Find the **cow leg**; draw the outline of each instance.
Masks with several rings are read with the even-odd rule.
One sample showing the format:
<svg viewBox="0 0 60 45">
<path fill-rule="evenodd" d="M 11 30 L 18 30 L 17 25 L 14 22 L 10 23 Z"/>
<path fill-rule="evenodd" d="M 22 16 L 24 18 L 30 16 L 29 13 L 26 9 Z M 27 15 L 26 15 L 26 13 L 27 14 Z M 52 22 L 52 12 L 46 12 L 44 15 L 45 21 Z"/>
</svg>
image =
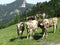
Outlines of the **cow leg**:
<svg viewBox="0 0 60 45">
<path fill-rule="evenodd" d="M 19 38 L 23 37 L 22 36 L 22 31 L 19 31 Z"/>
<path fill-rule="evenodd" d="M 27 39 L 28 39 L 30 34 L 28 33 L 30 33 L 28 29 L 27 32 Z"/>
<path fill-rule="evenodd" d="M 44 27 L 42 34 L 43 32 L 43 39 L 44 37 L 47 38 L 47 30 L 49 29 L 45 28 Z"/>
<path fill-rule="evenodd" d="M 35 29 L 33 32 L 33 35 L 35 35 Z"/>
<path fill-rule="evenodd" d="M 29 37 L 29 33 L 27 33 L 27 40 Z"/>
<path fill-rule="evenodd" d="M 45 34 L 45 31 L 44 33 L 42 38 L 44 38 Z"/>
<path fill-rule="evenodd" d="M 37 31 L 37 30 L 36 28 L 33 32 L 33 35 L 35 35 Z"/>
<path fill-rule="evenodd" d="M 31 28 L 30 33 L 30 39 L 32 39 L 33 30 Z"/>
<path fill-rule="evenodd" d="M 53 31 L 55 34 L 56 30 L 56 25 L 53 25 Z"/>
<path fill-rule="evenodd" d="M 47 32 L 48 28 L 46 28 L 45 31 L 45 37 L 46 39 L 48 35 Z"/>
<path fill-rule="evenodd" d="M 42 38 L 44 38 L 45 34 L 45 29 L 42 29 Z"/>
<path fill-rule="evenodd" d="M 44 30 L 43 28 L 41 34 L 44 34 Z"/>
<path fill-rule="evenodd" d="M 17 32 L 19 38 L 19 30 L 17 26 Z"/>
<path fill-rule="evenodd" d="M 19 30 L 17 28 L 17 32 L 19 38 Z"/>
<path fill-rule="evenodd" d="M 21 34 L 19 33 L 21 33 L 17 27 L 18 38 L 22 37 L 21 36 Z"/>
</svg>

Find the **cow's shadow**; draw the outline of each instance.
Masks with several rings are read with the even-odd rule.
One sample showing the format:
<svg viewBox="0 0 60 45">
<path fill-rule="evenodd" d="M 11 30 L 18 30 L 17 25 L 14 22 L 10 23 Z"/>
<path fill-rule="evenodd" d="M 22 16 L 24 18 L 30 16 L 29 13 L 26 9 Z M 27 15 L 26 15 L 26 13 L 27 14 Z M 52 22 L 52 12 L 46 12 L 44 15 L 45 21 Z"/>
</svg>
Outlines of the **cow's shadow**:
<svg viewBox="0 0 60 45">
<path fill-rule="evenodd" d="M 55 33 L 53 31 L 49 31 L 51 32 L 47 32 L 50 33 Z"/>
<path fill-rule="evenodd" d="M 36 40 L 43 38 L 41 37 L 43 36 L 39 33 L 37 33 L 32 37 Z"/>
<path fill-rule="evenodd" d="M 17 38 L 18 40 L 17 36 L 16 38 L 12 38 L 8 41 L 12 42 L 16 40 Z"/>
<path fill-rule="evenodd" d="M 18 37 L 11 38 L 9 41 L 12 42 L 18 39 L 23 39 L 28 37 L 24 36 L 20 38 Z"/>
<path fill-rule="evenodd" d="M 33 37 L 34 40 L 37 40 L 42 38 L 42 33 L 36 33 Z M 18 39 L 27 39 L 27 36 L 22 36 L 21 38 L 15 37 L 8 40 L 11 42 L 12 42 Z M 47 33 L 54 33 L 51 31 L 49 32 Z"/>
<path fill-rule="evenodd" d="M 32 37 L 36 40 L 43 38 L 42 37 L 42 33 L 37 33 Z M 53 31 L 49 31 L 51 32 L 47 32 L 49 33 L 53 33 Z"/>
<path fill-rule="evenodd" d="M 19 39 L 23 39 L 28 37 L 27 36 L 23 36 Z"/>
</svg>

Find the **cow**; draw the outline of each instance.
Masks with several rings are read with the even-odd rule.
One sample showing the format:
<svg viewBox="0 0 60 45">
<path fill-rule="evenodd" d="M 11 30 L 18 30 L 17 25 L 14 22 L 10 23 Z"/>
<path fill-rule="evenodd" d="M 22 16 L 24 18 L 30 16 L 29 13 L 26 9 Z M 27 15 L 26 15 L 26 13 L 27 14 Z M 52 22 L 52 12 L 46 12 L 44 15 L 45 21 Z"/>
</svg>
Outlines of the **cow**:
<svg viewBox="0 0 60 45">
<path fill-rule="evenodd" d="M 40 18 L 42 14 L 36 14 L 36 18 L 39 19 Z"/>
<path fill-rule="evenodd" d="M 35 20 L 36 18 L 36 16 L 30 16 L 26 17 L 26 20 Z"/>
<path fill-rule="evenodd" d="M 37 31 L 38 23 L 38 21 L 34 20 L 29 20 L 31 21 L 26 22 L 27 34 L 27 40 L 29 37 L 31 40 L 34 33 L 33 32 Z"/>
<path fill-rule="evenodd" d="M 57 17 L 53 17 L 55 18 L 45 19 L 42 21 L 38 21 L 38 26 L 42 29 L 43 39 L 44 37 L 47 38 L 47 31 L 49 27 L 53 27 L 53 31 L 55 34 L 57 26 L 57 21 L 58 21 Z"/>
<path fill-rule="evenodd" d="M 44 13 L 38 13 L 37 15 L 36 13 L 36 17 L 38 20 L 41 16 L 43 20 L 44 19 L 45 19 L 46 14 Z"/>
<path fill-rule="evenodd" d="M 18 37 L 21 38 L 24 30 L 24 22 L 21 22 L 16 25 L 17 27 L 17 29 Z"/>
</svg>

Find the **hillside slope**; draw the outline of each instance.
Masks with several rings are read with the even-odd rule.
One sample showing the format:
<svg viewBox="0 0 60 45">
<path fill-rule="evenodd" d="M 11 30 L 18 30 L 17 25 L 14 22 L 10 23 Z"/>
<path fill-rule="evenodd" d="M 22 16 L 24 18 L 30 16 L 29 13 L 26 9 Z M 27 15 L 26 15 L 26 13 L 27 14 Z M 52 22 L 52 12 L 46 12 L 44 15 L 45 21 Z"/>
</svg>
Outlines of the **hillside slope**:
<svg viewBox="0 0 60 45">
<path fill-rule="evenodd" d="M 40 35 L 41 29 L 39 27 L 38 29 L 37 33 L 36 31 L 37 37 L 36 35 L 37 39 L 34 38 L 33 40 L 27 39 L 26 38 L 27 33 L 26 32 L 26 28 L 23 35 L 23 39 L 18 39 L 17 36 L 17 32 L 16 25 L 13 25 L 3 29 L 0 29 L 0 45 L 48 45 L 53 44 L 51 45 L 55 44 L 54 45 L 58 43 L 60 44 L 60 20 L 59 22 L 60 18 L 57 19 L 59 19 L 58 22 L 58 27 L 56 33 L 52 33 L 52 28 L 49 28 L 48 33 L 48 38 L 46 39 L 41 39 Z"/>
</svg>

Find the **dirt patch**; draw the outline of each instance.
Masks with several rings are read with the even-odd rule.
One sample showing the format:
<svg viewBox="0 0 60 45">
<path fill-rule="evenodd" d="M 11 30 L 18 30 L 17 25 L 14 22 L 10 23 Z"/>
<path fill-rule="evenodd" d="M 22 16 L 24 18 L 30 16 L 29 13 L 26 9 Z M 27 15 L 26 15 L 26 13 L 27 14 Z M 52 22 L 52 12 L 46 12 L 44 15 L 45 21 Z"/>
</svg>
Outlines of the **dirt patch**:
<svg viewBox="0 0 60 45">
<path fill-rule="evenodd" d="M 60 45 L 60 43 L 56 43 L 50 42 L 44 42 L 43 45 Z"/>
<path fill-rule="evenodd" d="M 53 43 L 49 43 L 46 45 L 60 45 L 60 44 Z"/>
</svg>

